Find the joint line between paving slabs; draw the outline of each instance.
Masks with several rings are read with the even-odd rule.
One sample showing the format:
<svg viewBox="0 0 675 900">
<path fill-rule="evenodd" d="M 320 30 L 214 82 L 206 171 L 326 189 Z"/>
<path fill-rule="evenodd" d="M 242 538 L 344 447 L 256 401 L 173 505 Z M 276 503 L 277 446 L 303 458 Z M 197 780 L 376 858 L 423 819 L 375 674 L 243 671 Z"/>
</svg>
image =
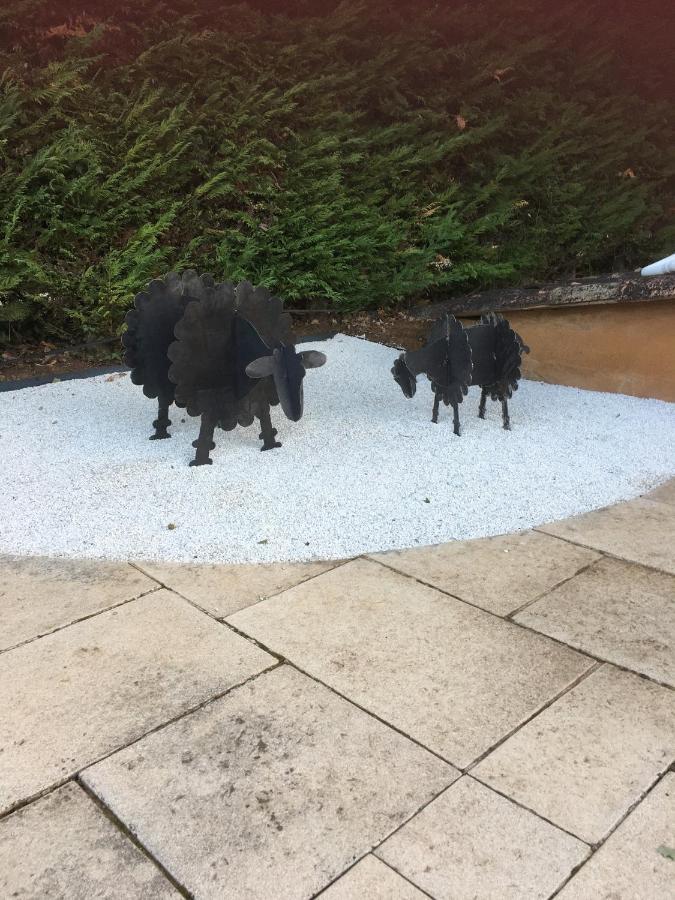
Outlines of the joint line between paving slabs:
<svg viewBox="0 0 675 900">
<path fill-rule="evenodd" d="M 254 637 L 242 631 L 236 626 L 224 619 L 222 620 L 217 620 L 220 625 L 224 626 L 240 637 L 259 649 L 265 652 L 275 658 L 279 664 L 284 664 L 290 662 L 282 654 L 272 649 Z"/>
<path fill-rule="evenodd" d="M 564 644 L 563 646 L 567 647 L 582 655 L 584 655 L 593 660 L 600 665 L 608 665 L 618 670 L 634 676 L 665 690 L 675 694 L 675 685 L 661 681 L 643 672 L 630 668 L 625 665 L 607 658 L 599 657 L 587 651 L 572 645 Z M 545 632 L 533 632 L 539 634 L 545 637 L 550 637 Z M 550 639 L 559 643 L 554 637 Z"/>
<path fill-rule="evenodd" d="M 182 594 L 174 588 L 164 583 L 154 575 L 151 575 L 142 568 L 140 564 L 129 560 L 129 565 L 137 570 L 147 577 L 151 578 L 158 586 L 158 590 L 164 589 L 170 592 L 184 601 L 200 612 L 208 616 L 215 621 L 219 621 L 213 613 L 201 606 L 196 602 Z"/>
<path fill-rule="evenodd" d="M 567 685 L 550 698 L 526 718 L 498 740 L 467 766 L 463 771 L 467 774 L 495 750 L 523 728 L 564 696 L 573 690 L 589 677 L 601 668 L 604 663 L 598 662 L 593 662 L 595 663 L 583 672 Z"/>
<path fill-rule="evenodd" d="M 563 826 L 548 818 L 538 811 L 506 793 L 488 782 L 481 780 L 479 776 L 468 771 L 464 774 L 475 781 L 483 787 L 495 793 L 521 809 L 535 816 L 535 817 L 580 842 L 588 848 L 590 854 L 594 847 L 586 841 Z"/>
<path fill-rule="evenodd" d="M 424 586 L 432 589 L 473 609 L 484 613 L 503 622 L 507 620 L 506 617 L 480 606 L 475 603 L 450 592 L 448 590 L 402 570 L 398 568 L 393 564 L 382 560 L 373 556 L 362 557 L 401 576 Z M 514 622 L 511 624 L 520 625 L 520 623 Z"/>
<path fill-rule="evenodd" d="M 247 609 L 260 603 L 278 596 L 294 588 L 308 583 L 353 561 L 359 557 L 350 557 L 335 561 L 335 564 L 328 567 L 320 572 L 313 574 L 293 584 L 267 595 L 258 597 L 254 602 L 240 609 Z M 331 563 L 334 561 L 328 560 L 317 560 L 316 562 L 324 562 Z M 241 610 L 237 610 L 227 615 L 233 615 Z M 222 617 L 219 621 L 224 621 L 226 617 Z"/>
<path fill-rule="evenodd" d="M 513 617 L 520 613 L 532 605 L 543 599 L 565 584 L 594 567 L 602 561 L 602 555 L 598 553 L 598 558 L 591 561 L 585 564 L 572 574 L 562 579 L 550 587 L 546 589 L 534 598 L 526 602 L 519 607 L 506 614 L 504 618 L 509 621 L 514 621 Z"/>
<path fill-rule="evenodd" d="M 280 666 L 280 662 L 276 661 L 274 663 L 225 690 L 207 698 L 207 699 L 148 730 L 133 740 L 105 754 L 96 760 L 89 763 L 77 772 L 78 776 L 85 770 L 94 766 L 117 753 L 134 745 L 140 741 L 189 716 L 220 700 L 229 694 L 242 688 L 256 679 L 271 672 Z"/>
<path fill-rule="evenodd" d="M 350 865 L 327 884 L 322 887 L 316 894 L 312 895 L 311 900 L 315 900 L 371 854 L 380 862 L 386 865 L 426 896 L 433 897 L 380 857 L 377 853 L 381 846 L 400 830 L 405 827 L 417 816 L 421 813 L 432 803 L 442 796 L 445 792 L 449 790 L 458 779 L 454 779 L 450 784 L 444 787 L 421 805 L 409 816 L 374 846 L 367 850 Z"/>
<path fill-rule="evenodd" d="M 549 900 L 553 900 L 576 875 L 584 867 L 588 864 L 609 839 L 627 819 L 647 798 L 651 794 L 670 771 L 672 767 L 672 763 L 662 772 L 657 777 L 654 781 L 628 809 L 608 831 L 602 839 L 596 843 L 590 846 L 590 852 L 584 860 L 576 866 L 559 887 L 550 896 Z"/>
<path fill-rule="evenodd" d="M 413 882 L 406 876 L 399 872 L 391 864 L 377 856 L 375 852 L 381 845 L 385 841 L 389 839 L 395 832 L 393 832 L 374 848 L 365 852 L 350 865 L 324 886 L 316 893 L 311 896 L 310 900 L 318 900 L 332 887 L 370 855 L 416 889 L 424 896 L 434 900 L 433 896 Z M 421 810 L 419 810 L 410 818 L 414 818 Z M 411 820 L 409 818 L 405 824 Z"/>
<path fill-rule="evenodd" d="M 444 757 L 439 753 L 423 744 L 417 739 L 408 734 L 398 727 L 382 718 L 376 713 L 362 706 L 354 700 L 319 678 L 303 669 L 296 663 L 289 659 L 285 659 L 285 664 L 291 667 L 304 676 L 325 688 L 351 705 L 393 731 L 397 733 L 428 753 L 434 756 L 442 762 L 453 767 L 457 771 L 462 772 L 461 767 Z"/>
<path fill-rule="evenodd" d="M 593 661 L 599 665 L 607 664 L 643 679 L 653 684 L 671 691 L 675 691 L 675 686 L 666 682 L 661 681 L 643 672 L 628 667 L 611 659 L 599 656 L 588 650 L 565 642 L 545 632 L 539 631 L 528 624 L 509 618 L 522 610 L 517 610 L 507 616 L 502 616 L 492 611 L 479 606 L 429 582 L 395 568 L 371 557 L 366 557 L 371 561 L 380 565 L 401 576 L 409 579 L 434 590 L 445 596 L 464 604 L 473 609 L 486 614 L 502 622 L 506 622 L 524 631 L 550 641 L 561 647 L 572 651 Z M 584 571 L 589 567 L 600 563 L 602 559 L 598 559 L 579 570 L 572 578 Z M 540 600 L 547 596 L 549 592 L 545 592 L 535 600 Z M 565 579 L 555 586 L 556 588 L 570 579 Z M 670 574 L 659 570 L 652 570 L 664 575 Z M 632 564 L 640 566 L 642 564 L 633 562 Z"/>
<path fill-rule="evenodd" d="M 360 557 L 348 557 L 350 558 L 341 559 L 320 572 L 310 575 L 306 578 L 266 595 L 258 597 L 255 601 L 229 613 L 224 616 L 216 617 L 216 620 L 221 623 L 230 624 L 227 620 L 230 616 L 236 615 L 240 611 L 247 610 L 266 601 L 279 596 L 284 593 L 302 585 L 306 584 L 353 561 Z M 330 563 L 333 561 L 322 561 L 318 560 L 317 562 L 326 562 Z M 245 636 L 242 632 L 236 632 Z M 273 652 L 269 650 L 267 652 Z"/>
<path fill-rule="evenodd" d="M 286 661 L 282 655 L 268 648 L 260 642 L 235 627 L 224 617 L 219 618 L 215 614 L 204 608 L 191 599 L 176 591 L 172 588 L 158 582 L 160 586 L 157 590 L 165 590 L 195 609 L 197 612 L 206 616 L 213 622 L 220 627 L 225 627 L 245 640 L 252 645 L 266 652 L 277 660 L 278 664 Z"/>
<path fill-rule="evenodd" d="M 269 594 L 259 597 L 251 603 L 246 604 L 240 608 L 229 613 L 225 616 L 221 616 L 203 607 L 197 602 L 186 596 L 175 588 L 163 582 L 154 575 L 149 574 L 143 567 L 143 562 L 128 561 L 130 565 L 147 577 L 152 579 L 162 588 L 170 591 L 220 623 L 224 623 L 228 617 L 242 610 L 247 609 L 260 603 L 277 596 L 300 585 L 311 581 L 352 561 L 358 557 L 351 557 L 335 561 L 335 565 L 329 565 L 334 561 L 328 560 L 316 560 L 321 563 L 325 562 L 329 564 L 328 568 L 304 578 L 293 584 Z M 225 563 L 221 565 L 275 565 L 265 563 L 237 564 Z M 189 565 L 200 565 L 198 564 L 185 564 Z"/>
<path fill-rule="evenodd" d="M 23 647 L 34 642 L 50 636 L 75 625 L 148 596 L 158 591 L 162 587 L 156 586 L 132 597 L 124 599 L 118 602 L 82 616 L 66 623 L 59 625 L 50 630 L 43 633 L 26 639 L 14 645 L 0 650 L 0 655 Z"/>
<path fill-rule="evenodd" d="M 129 828 L 81 778 L 79 772 L 74 780 L 104 816 L 116 827 L 119 832 L 136 847 L 139 852 L 155 866 L 161 874 L 181 895 L 189 900 L 193 900 L 194 895 L 183 885 L 174 876 L 153 854 Z"/>
<path fill-rule="evenodd" d="M 502 622 L 509 622 L 514 625 L 525 630 L 541 636 L 542 633 L 510 618 L 510 616 L 515 615 L 528 605 L 543 598 L 550 591 L 545 591 L 533 600 L 506 615 L 501 615 L 491 610 L 481 606 L 446 589 L 402 570 L 389 563 L 371 556 L 364 558 L 415 582 L 432 589 L 473 609 L 486 614 Z M 595 560 L 583 567 L 568 578 L 564 579 L 549 590 L 553 590 L 580 573 L 601 560 Z M 555 638 L 543 635 L 561 646 L 569 647 L 570 646 Z"/>
<path fill-rule="evenodd" d="M 425 896 L 430 898 L 430 900 L 436 900 L 432 895 L 422 888 L 403 873 L 398 870 L 389 862 L 383 859 L 379 856 L 375 856 L 378 860 L 397 875 L 408 883 Z M 447 787 L 453 787 L 451 785 Z"/>
<path fill-rule="evenodd" d="M 158 581 L 159 586 L 158 590 L 165 590 L 186 603 L 199 612 L 209 617 L 213 621 L 220 624 L 220 621 L 214 613 L 203 607 L 198 603 L 182 594 L 173 588 Z"/>
<path fill-rule="evenodd" d="M 658 566 L 643 562 L 636 559 L 620 555 L 573 539 L 569 537 L 565 537 L 558 535 L 553 535 L 545 530 L 540 526 L 534 526 L 532 530 L 550 537 L 555 537 L 571 545 L 596 552 L 605 557 L 634 565 L 640 566 L 651 571 L 673 577 L 673 572 L 662 568 Z M 591 512 L 602 511 L 600 510 L 591 510 Z"/>
<path fill-rule="evenodd" d="M 522 623 L 507 618 L 463 598 L 427 581 L 398 569 L 393 566 L 372 557 L 368 557 L 369 560 L 403 577 L 436 591 L 441 594 L 489 616 L 501 622 L 506 622 L 528 632 L 548 639 L 561 646 L 579 653 L 582 652 L 553 637 L 541 633 Z M 583 652 L 582 655 L 595 659 L 591 654 Z M 599 662 L 604 662 L 604 660 L 595 660 Z"/>
<path fill-rule="evenodd" d="M 110 751 L 95 759 L 88 761 L 83 767 L 72 772 L 31 795 L 16 802 L 0 814 L 0 821 L 12 814 L 55 790 L 74 778 L 80 777 L 83 772 L 123 750 L 134 745 L 145 738 L 169 726 L 219 700 L 231 693 L 243 687 L 260 676 L 270 673 L 281 665 L 280 661 L 276 661 L 265 668 L 242 681 L 208 698 L 149 729 L 127 743 L 115 747 Z"/>
<path fill-rule="evenodd" d="M 73 779 L 78 773 L 74 772 L 54 782 L 29 796 L 18 801 L 13 804 L 8 808 L 0 812 L 0 822 L 19 812 L 25 808 L 51 794 L 65 785 Z"/>
<path fill-rule="evenodd" d="M 376 713 L 368 709 L 319 678 L 303 669 L 290 659 L 285 659 L 285 663 L 307 677 L 326 688 L 361 711 L 405 738 L 443 762 L 451 766 L 462 774 L 469 774 L 473 768 L 508 739 L 587 678 L 601 667 L 604 663 L 595 663 L 538 708 L 534 712 L 497 741 L 466 767 L 460 766 L 407 733 L 397 726 L 381 717 Z"/>
<path fill-rule="evenodd" d="M 595 854 L 595 852 L 591 846 L 590 851 L 584 859 L 575 866 L 572 869 L 568 875 L 556 889 L 549 895 L 548 900 L 552 900 L 559 895 L 559 894 L 568 883 L 578 874 L 581 869 L 585 867 Z"/>
<path fill-rule="evenodd" d="M 610 659 L 598 656 L 588 650 L 567 643 L 553 636 L 510 618 L 527 607 L 529 603 L 504 617 L 475 604 L 432 584 L 364 554 L 361 556 L 339 561 L 335 567 L 312 576 L 292 586 L 258 600 L 242 609 L 246 609 L 291 590 L 295 587 L 306 583 L 348 563 L 358 560 L 376 563 L 400 576 L 411 580 L 501 621 L 510 623 L 516 627 L 586 657 L 599 665 L 606 664 L 641 678 L 670 691 L 675 691 L 675 686 L 657 679 L 645 673 L 630 668 Z M 228 620 L 230 616 L 235 615 L 240 609 L 233 612 L 224 617 L 219 617 L 172 588 L 157 581 L 159 587 L 131 600 L 123 601 L 120 606 L 160 589 L 166 590 L 178 597 L 220 625 L 225 625 L 236 634 L 274 657 L 280 662 L 287 662 L 286 657 L 235 626 Z M 536 598 L 531 603 L 541 600 L 558 587 L 602 561 L 597 559 L 583 567 L 573 575 L 561 581 L 548 591 L 544 592 Z M 135 566 L 134 562 L 129 564 Z"/>
<path fill-rule="evenodd" d="M 341 692 L 315 675 L 302 668 L 299 664 L 288 658 L 284 657 L 272 648 L 260 643 L 229 623 L 225 622 L 235 633 L 250 640 L 261 649 L 277 658 L 279 662 L 287 664 L 305 676 L 326 688 L 355 707 L 401 735 L 423 749 L 464 774 L 468 772 L 503 743 L 554 703 L 596 671 L 605 663 L 587 656 L 590 666 L 516 726 L 503 736 L 466 767 L 462 767 L 421 742 L 392 723 L 386 720 Z"/>
<path fill-rule="evenodd" d="M 546 638 L 577 653 L 587 657 L 600 665 L 608 665 L 672 692 L 675 692 L 675 685 L 658 679 L 653 676 L 606 657 L 599 656 L 586 648 L 573 644 L 567 643 L 543 631 L 539 631 L 531 626 L 511 619 L 507 616 L 505 620 L 527 631 Z M 579 574 L 600 563 L 603 559 L 598 559 L 582 569 Z M 536 599 L 540 600 L 547 597 L 550 593 L 546 592 Z M 513 614 L 519 613 L 531 604 L 527 604 Z M 559 584 L 563 584 L 572 579 L 566 579 Z"/>
</svg>

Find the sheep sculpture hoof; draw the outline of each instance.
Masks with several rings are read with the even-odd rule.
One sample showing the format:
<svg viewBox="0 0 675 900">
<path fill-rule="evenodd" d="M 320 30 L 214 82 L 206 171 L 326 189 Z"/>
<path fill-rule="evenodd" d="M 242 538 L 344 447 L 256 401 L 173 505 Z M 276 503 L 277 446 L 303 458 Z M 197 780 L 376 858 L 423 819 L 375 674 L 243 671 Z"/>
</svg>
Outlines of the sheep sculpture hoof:
<svg viewBox="0 0 675 900">
<path fill-rule="evenodd" d="M 149 437 L 150 440 L 157 440 L 169 438 L 170 435 L 167 429 L 172 423 L 168 416 L 168 405 L 164 405 L 160 400 L 160 408 L 158 414 L 158 418 L 153 422 L 153 426 L 155 429 L 155 433 Z"/>
<path fill-rule="evenodd" d="M 263 441 L 263 446 L 260 448 L 261 452 L 277 448 L 282 446 L 281 443 L 276 441 L 277 429 L 273 429 L 271 426 L 271 421 L 265 421 L 264 417 L 261 423 L 263 430 L 259 435 L 259 439 Z"/>
</svg>

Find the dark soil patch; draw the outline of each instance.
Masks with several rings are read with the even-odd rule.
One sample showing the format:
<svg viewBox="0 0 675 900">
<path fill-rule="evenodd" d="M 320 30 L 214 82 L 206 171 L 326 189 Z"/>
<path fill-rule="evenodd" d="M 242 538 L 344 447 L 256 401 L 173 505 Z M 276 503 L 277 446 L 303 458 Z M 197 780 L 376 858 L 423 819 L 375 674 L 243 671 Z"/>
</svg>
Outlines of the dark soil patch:
<svg viewBox="0 0 675 900">
<path fill-rule="evenodd" d="M 86 348 L 66 348 L 43 342 L 36 344 L 23 344 L 8 348 L 0 354 L 0 383 L 29 379 L 57 379 L 64 376 L 122 364 L 121 349 L 118 340 L 113 340 Z M 427 321 L 410 315 L 406 312 L 382 312 L 376 313 L 357 313 L 341 315 L 316 313 L 294 315 L 294 329 L 298 338 L 324 337 L 337 332 L 363 338 L 397 348 L 409 349 L 421 346 L 429 325 Z"/>
<path fill-rule="evenodd" d="M 7 349 L 0 353 L 0 383 L 29 379 L 52 379 L 93 369 L 118 365 L 121 363 L 121 353 L 116 344 L 102 345 L 87 349 L 64 349 L 42 342 L 38 344 L 22 344 Z"/>
<path fill-rule="evenodd" d="M 321 314 L 295 317 L 294 325 L 296 334 L 309 337 L 334 332 L 339 332 L 390 346 L 394 348 L 409 349 L 420 346 L 430 324 L 422 318 L 410 316 L 407 312 L 382 312 L 376 313 L 356 313 L 340 316 Z"/>
</svg>

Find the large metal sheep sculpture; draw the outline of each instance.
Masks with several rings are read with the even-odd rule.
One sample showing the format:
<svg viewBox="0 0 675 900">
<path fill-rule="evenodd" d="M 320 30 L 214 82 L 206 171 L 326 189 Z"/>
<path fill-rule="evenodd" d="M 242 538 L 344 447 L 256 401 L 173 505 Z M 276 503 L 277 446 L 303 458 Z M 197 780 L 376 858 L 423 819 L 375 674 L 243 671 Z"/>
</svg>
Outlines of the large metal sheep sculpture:
<svg viewBox="0 0 675 900">
<path fill-rule="evenodd" d="M 283 312 L 283 302 L 263 287 L 254 287 L 246 280 L 236 285 L 229 282 L 216 283 L 211 276 L 188 271 L 152 281 L 135 299 L 135 307 L 126 316 L 127 331 L 123 334 L 124 359 L 131 369 L 131 382 L 142 386 L 146 397 L 158 400 L 158 413 L 151 439 L 168 439 L 169 410 L 172 403 L 185 408 L 190 416 L 201 416 L 199 436 L 193 443 L 197 453 L 189 465 L 212 464 L 209 452 L 215 448 L 214 433 L 216 426 L 228 432 L 238 425 L 246 427 L 259 419 L 264 450 L 280 447 L 271 420 L 270 407 L 279 404 L 290 421 L 298 421 L 303 415 L 303 380 L 306 369 L 324 365 L 326 356 L 314 350 L 296 352 L 290 314 Z"/>
<path fill-rule="evenodd" d="M 419 350 L 404 352 L 395 362 L 391 372 L 407 398 L 415 395 L 417 375 L 425 373 L 429 379 L 434 396 L 432 421 L 437 424 L 440 402 L 453 407 L 453 430 L 456 435 L 460 435 L 459 406 L 471 385 L 480 385 L 481 391 L 478 416 L 485 419 L 486 400 L 489 395 L 492 400 L 501 402 L 504 429 L 510 430 L 508 401 L 518 386 L 522 354 L 530 351 L 518 334 L 510 328 L 508 321 L 499 314 L 491 313 L 482 316 L 479 324 L 465 329 L 453 315 L 447 314 L 434 323 L 425 346 Z"/>
</svg>

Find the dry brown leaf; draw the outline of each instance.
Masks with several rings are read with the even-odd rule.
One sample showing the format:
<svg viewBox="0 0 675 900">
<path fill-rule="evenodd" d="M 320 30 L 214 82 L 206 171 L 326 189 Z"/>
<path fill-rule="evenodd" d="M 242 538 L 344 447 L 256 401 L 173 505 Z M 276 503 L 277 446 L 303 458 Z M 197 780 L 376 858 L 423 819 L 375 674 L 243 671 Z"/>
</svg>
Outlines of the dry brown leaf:
<svg viewBox="0 0 675 900">
<path fill-rule="evenodd" d="M 465 119 L 461 114 L 455 115 L 455 120 L 458 128 L 461 132 L 467 127 L 467 123 Z"/>
<path fill-rule="evenodd" d="M 503 76 L 508 73 L 513 71 L 513 67 L 511 66 L 494 70 L 493 74 L 493 78 L 498 81 L 501 81 Z"/>
<path fill-rule="evenodd" d="M 420 211 L 420 217 L 425 218 L 433 215 L 439 208 L 440 204 L 431 204 Z"/>
<path fill-rule="evenodd" d="M 84 37 L 87 33 L 83 25 L 79 23 L 75 24 L 65 24 L 51 27 L 43 32 L 44 36 L 48 38 L 57 37 Z"/>
</svg>

